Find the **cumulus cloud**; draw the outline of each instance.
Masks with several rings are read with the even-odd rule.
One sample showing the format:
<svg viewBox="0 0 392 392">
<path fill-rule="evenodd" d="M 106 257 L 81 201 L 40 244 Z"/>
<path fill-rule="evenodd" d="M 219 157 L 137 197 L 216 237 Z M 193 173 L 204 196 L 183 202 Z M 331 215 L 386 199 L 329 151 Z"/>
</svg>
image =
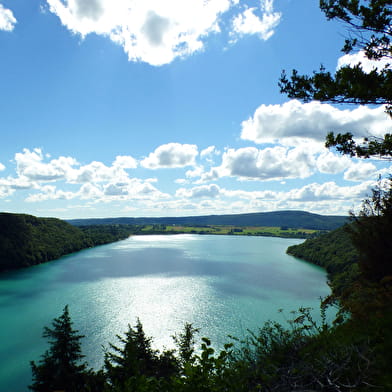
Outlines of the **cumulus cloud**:
<svg viewBox="0 0 392 392">
<path fill-rule="evenodd" d="M 20 177 L 25 177 L 32 181 L 56 181 L 65 178 L 69 172 L 74 171 L 73 167 L 79 163 L 74 158 L 68 157 L 61 157 L 52 160 L 48 163 L 43 162 L 44 158 L 42 150 L 37 148 L 32 151 L 28 149 L 24 149 L 22 153 L 15 153 L 15 159 L 17 167 L 17 172 Z"/>
<path fill-rule="evenodd" d="M 1 163 L 0 164 L 0 171 L 1 171 L 5 170 L 5 166 Z"/>
<path fill-rule="evenodd" d="M 259 10 L 256 7 L 248 8 L 242 13 L 236 16 L 233 21 L 233 30 L 232 35 L 241 36 L 246 34 L 259 36 L 263 40 L 267 40 L 274 34 L 274 30 L 279 24 L 281 17 L 281 13 L 273 11 L 273 0 L 261 1 L 261 6 Z M 261 16 L 257 15 L 261 12 Z"/>
<path fill-rule="evenodd" d="M 279 192 L 267 190 L 263 191 L 255 191 L 235 190 L 221 189 L 221 194 L 225 196 L 226 197 L 244 199 L 249 201 L 254 200 L 259 200 L 268 201 L 277 200 L 279 196 Z"/>
<path fill-rule="evenodd" d="M 39 202 L 49 200 L 69 200 L 75 198 L 76 196 L 73 192 L 65 191 L 56 189 L 56 187 L 52 185 L 46 185 L 39 188 L 40 193 L 30 194 L 26 199 L 27 202 Z"/>
<path fill-rule="evenodd" d="M 329 174 L 336 174 L 341 172 L 347 169 L 352 164 L 352 160 L 346 156 L 339 156 L 329 151 L 324 152 L 317 157 L 317 166 L 318 170 L 322 173 Z"/>
<path fill-rule="evenodd" d="M 365 106 L 360 106 L 352 110 L 344 109 L 339 109 L 328 104 L 323 104 L 315 101 L 308 103 L 302 103 L 296 100 L 291 100 L 283 104 L 277 105 L 262 105 L 257 109 L 252 117 L 242 123 L 241 139 L 250 140 L 256 143 L 280 143 L 284 145 L 295 146 L 305 141 L 311 141 L 324 142 L 326 133 L 330 131 L 351 132 L 357 137 L 365 137 L 371 135 L 382 136 L 390 126 L 388 117 L 383 106 L 372 109 Z"/>
<path fill-rule="evenodd" d="M 233 24 L 237 34 L 257 34 L 265 40 L 270 37 L 279 21 L 280 16 L 272 10 L 273 0 L 262 0 L 259 12 L 260 16 L 256 16 L 254 8 L 238 15 L 240 6 L 238 0 L 216 0 L 212 1 L 198 0 L 120 0 L 116 1 L 106 0 L 47 0 L 50 11 L 58 16 L 64 26 L 74 33 L 79 34 L 83 37 L 91 33 L 107 36 L 114 42 L 122 46 L 130 61 L 142 61 L 156 66 L 169 63 L 178 57 L 183 57 L 204 49 L 206 37 L 211 34 L 222 33 L 221 23 L 223 15 L 229 11 L 235 14 Z"/>
<path fill-rule="evenodd" d="M 288 149 L 277 145 L 277 147 L 267 148 L 260 150 L 253 147 L 249 147 L 237 149 L 229 149 L 223 154 L 221 166 L 217 170 L 218 176 L 235 176 L 241 179 L 274 180 L 289 178 L 304 178 L 309 176 L 313 173 L 315 165 L 315 158 L 307 149 L 301 148 Z"/>
<path fill-rule="evenodd" d="M 65 191 L 57 188 L 53 185 L 45 185 L 36 187 L 36 193 L 29 195 L 25 200 L 29 202 L 39 202 L 49 200 L 66 200 L 77 199 L 99 202 L 138 200 L 154 200 L 165 199 L 170 196 L 162 192 L 152 185 L 153 181 L 134 178 L 129 178 L 121 182 L 109 182 L 102 184 L 93 183 L 89 182 L 82 185 L 78 191 Z"/>
<path fill-rule="evenodd" d="M 159 147 L 140 163 L 144 168 L 183 168 L 185 179 L 165 184 L 168 193 L 164 193 L 158 187 L 156 178 L 143 179 L 130 176 L 130 172 L 137 168 L 139 164 L 133 157 L 125 155 L 115 157 L 110 165 L 99 161 L 93 161 L 82 165 L 73 157 L 61 156 L 53 158 L 39 149 L 30 150 L 26 149 L 16 154 L 14 160 L 16 176 L 0 176 L 0 198 L 6 198 L 18 191 L 31 203 L 53 200 L 65 201 L 80 200 L 87 205 L 102 203 L 131 211 L 161 214 L 163 209 L 167 216 L 171 211 L 175 214 L 234 213 L 286 209 L 299 209 L 324 213 L 345 213 L 360 202 L 374 184 L 376 174 L 383 171 L 381 162 L 373 162 L 359 161 L 336 155 L 329 151 L 320 152 L 303 145 L 294 148 L 285 146 L 266 147 L 262 149 L 248 147 L 236 149 L 228 147 L 222 155 L 219 166 L 203 166 L 195 164 L 197 158 L 203 156 L 204 164 L 210 155 L 216 155 L 216 149 L 212 146 L 205 149 L 199 154 L 196 145 L 169 143 Z M 341 186 L 330 180 L 324 183 L 313 183 L 294 189 L 275 182 L 273 190 L 267 188 L 266 181 L 305 178 L 317 173 L 330 175 L 344 172 L 344 180 L 359 182 L 353 186 Z M 237 182 L 225 177 L 231 177 L 237 180 L 249 180 L 256 181 L 238 189 L 230 187 Z M 170 188 L 177 183 L 177 189 Z M 205 184 L 206 180 L 214 183 Z"/>
<path fill-rule="evenodd" d="M 220 188 L 218 185 L 214 184 L 208 184 L 210 185 L 205 185 L 194 187 L 190 189 L 181 188 L 176 191 L 176 196 L 179 197 L 192 198 L 190 199 L 197 198 L 214 198 L 218 196 L 220 192 Z"/>
<path fill-rule="evenodd" d="M 0 178 L 0 197 L 5 197 L 11 195 L 17 190 L 34 190 L 25 201 L 34 202 L 49 200 L 69 200 L 77 198 L 84 200 L 106 201 L 115 200 L 150 199 L 163 199 L 169 197 L 161 192 L 152 184 L 158 180 L 153 178 L 143 179 L 131 178 L 127 170 L 137 168 L 137 162 L 132 156 L 117 156 L 110 166 L 98 161 L 95 161 L 82 165 L 74 158 L 61 156 L 52 160 L 48 154 L 44 155 L 41 149 L 37 148 L 32 150 L 27 149 L 15 154 L 14 161 L 16 165 L 16 177 Z M 79 189 L 76 188 L 81 185 Z"/>
<path fill-rule="evenodd" d="M 37 148 L 33 150 L 24 149 L 22 153 L 15 153 L 16 170 L 19 178 L 25 178 L 32 182 L 50 182 L 64 180 L 70 183 L 80 183 L 109 181 L 114 179 L 119 180 L 129 177 L 125 169 L 132 169 L 137 167 L 137 162 L 132 156 L 117 156 L 111 166 L 106 166 L 103 162 L 94 161 L 88 164 L 81 166 L 75 158 L 60 156 L 59 158 L 50 160 L 45 163 L 45 157 L 41 149 Z"/>
<path fill-rule="evenodd" d="M 96 183 L 116 180 L 119 181 L 128 178 L 128 173 L 124 169 L 128 167 L 117 164 L 119 163 L 115 161 L 112 166 L 107 166 L 101 162 L 94 161 L 90 163 L 70 172 L 67 178 L 69 182 L 74 183 L 82 183 L 91 182 Z"/>
<path fill-rule="evenodd" d="M 124 182 L 115 182 L 106 184 L 103 188 L 103 195 L 108 196 L 118 199 L 126 200 L 131 199 L 141 199 L 145 200 L 150 199 L 156 200 L 157 199 L 164 199 L 170 196 L 161 192 L 154 186 L 152 185 L 151 180 L 142 180 L 135 178 L 131 178 Z"/>
<path fill-rule="evenodd" d="M 17 21 L 12 12 L 10 9 L 6 9 L 1 3 L 0 6 L 0 30 L 8 31 L 12 31 Z"/>
<path fill-rule="evenodd" d="M 0 186 L 4 188 L 8 188 L 12 190 L 17 190 L 30 189 L 36 187 L 34 182 L 25 177 L 18 177 L 14 178 L 14 177 L 9 176 L 6 178 L 0 178 Z"/>
<path fill-rule="evenodd" d="M 363 51 L 359 51 L 359 52 L 351 54 L 346 54 L 342 56 L 338 59 L 337 69 L 343 68 L 341 67 L 345 66 L 349 66 L 351 67 L 360 64 L 364 72 L 369 73 L 375 69 L 379 71 L 385 68 L 391 68 L 391 58 L 382 58 L 378 60 L 374 60 L 368 59 Z"/>
<path fill-rule="evenodd" d="M 114 162 L 113 161 L 113 166 L 118 167 L 120 167 L 126 169 L 133 169 L 137 167 L 137 162 L 133 157 L 129 156 L 117 156 Z"/>
<path fill-rule="evenodd" d="M 204 167 L 202 166 L 198 166 L 191 170 L 187 170 L 185 174 L 187 178 L 193 178 L 202 176 L 204 172 Z"/>
<path fill-rule="evenodd" d="M 160 146 L 153 152 L 147 157 L 141 161 L 141 165 L 146 168 L 152 169 L 165 168 L 176 168 L 188 166 L 192 166 L 196 165 L 195 159 L 198 155 L 198 149 L 196 145 L 173 143 L 169 143 Z"/>
<path fill-rule="evenodd" d="M 147 202 L 148 208 L 159 211 L 165 210 L 168 214 L 183 215 L 217 213 L 229 213 L 254 212 L 290 209 L 313 211 L 324 214 L 347 214 L 354 206 L 359 205 L 364 196 L 368 193 L 375 182 L 371 181 L 353 186 L 340 186 L 332 181 L 325 183 L 314 183 L 298 188 L 287 191 L 266 190 L 260 191 L 248 191 L 241 189 L 229 189 L 223 188 L 216 184 L 212 184 L 208 186 L 198 186 L 191 188 L 181 188 L 177 190 L 175 199 L 162 200 L 152 204 Z"/>
<path fill-rule="evenodd" d="M 349 169 L 344 173 L 344 179 L 348 181 L 360 182 L 363 181 L 375 178 L 377 169 L 376 168 L 374 164 L 367 162 L 359 162 L 351 165 Z"/>
<path fill-rule="evenodd" d="M 309 184 L 299 189 L 294 189 L 288 192 L 286 199 L 291 200 L 305 202 L 310 201 L 333 200 L 337 200 L 346 199 L 351 200 L 357 198 L 357 199 L 365 196 L 373 182 L 365 182 L 356 186 L 339 186 L 334 182 L 328 182 L 321 184 L 315 183 Z"/>
<path fill-rule="evenodd" d="M 206 159 L 208 161 L 212 161 L 214 156 L 216 156 L 220 155 L 220 151 L 216 148 L 217 147 L 213 145 L 204 149 L 200 152 L 200 156 L 202 159 Z"/>
<path fill-rule="evenodd" d="M 8 177 L 6 178 L 0 178 L 0 198 L 4 198 L 13 194 L 16 190 L 21 189 L 28 189 L 32 187 L 31 183 L 24 179 L 12 178 L 13 177 Z"/>
</svg>

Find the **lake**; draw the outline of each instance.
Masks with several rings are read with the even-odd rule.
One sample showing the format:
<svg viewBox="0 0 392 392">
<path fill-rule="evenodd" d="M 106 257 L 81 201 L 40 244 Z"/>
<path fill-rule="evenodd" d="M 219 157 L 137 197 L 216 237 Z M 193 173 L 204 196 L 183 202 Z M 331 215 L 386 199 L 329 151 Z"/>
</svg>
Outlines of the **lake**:
<svg viewBox="0 0 392 392">
<path fill-rule="evenodd" d="M 268 319 L 285 322 L 291 311 L 303 306 L 315 307 L 315 317 L 318 317 L 319 299 L 329 293 L 324 270 L 284 254 L 288 246 L 302 242 L 303 240 L 266 237 L 193 235 L 192 234 L 137 236 L 115 243 L 85 250 L 39 266 L 0 275 L 0 310 L 1 316 L 0 339 L 0 391 L 25 392 L 31 380 L 29 360 L 37 360 L 47 347 L 41 330 L 62 313 L 64 306 L 68 304 L 74 327 L 87 337 L 83 339 L 83 350 L 90 367 L 99 368 L 103 362 L 103 346 L 107 347 L 108 342 L 117 343 L 115 335 L 125 333 L 128 324 L 135 325 L 138 316 L 148 336 L 152 336 L 155 348 L 173 347 L 172 335 L 181 331 L 185 322 L 190 322 L 201 331 L 200 336 L 210 337 L 214 347 L 221 348 L 228 341 L 227 334 L 242 338 L 249 329 L 256 331 Z M 285 309 L 282 314 L 277 309 Z"/>
</svg>

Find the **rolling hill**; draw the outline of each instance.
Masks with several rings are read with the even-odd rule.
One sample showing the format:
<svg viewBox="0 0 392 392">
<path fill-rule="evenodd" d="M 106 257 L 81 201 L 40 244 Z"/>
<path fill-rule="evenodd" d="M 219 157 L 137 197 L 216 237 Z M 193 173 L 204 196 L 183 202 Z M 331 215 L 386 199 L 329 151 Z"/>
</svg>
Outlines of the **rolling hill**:
<svg viewBox="0 0 392 392">
<path fill-rule="evenodd" d="M 198 226 L 209 225 L 257 226 L 265 226 L 299 228 L 319 230 L 333 230 L 343 225 L 348 220 L 348 216 L 334 216 L 320 215 L 302 211 L 276 211 L 274 212 L 253 213 L 239 214 L 198 216 L 176 217 L 142 217 L 132 218 L 128 217 L 114 218 L 90 219 L 78 219 L 68 220 L 68 222 L 76 226 L 116 224 L 157 224 Z"/>
</svg>

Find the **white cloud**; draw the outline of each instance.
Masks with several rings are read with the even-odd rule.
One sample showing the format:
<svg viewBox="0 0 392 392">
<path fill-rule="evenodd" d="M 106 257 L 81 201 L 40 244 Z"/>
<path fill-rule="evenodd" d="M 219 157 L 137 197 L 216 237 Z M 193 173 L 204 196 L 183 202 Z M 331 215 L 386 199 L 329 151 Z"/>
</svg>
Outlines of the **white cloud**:
<svg viewBox="0 0 392 392">
<path fill-rule="evenodd" d="M 240 189 L 225 189 L 216 184 L 212 184 L 208 186 L 199 186 L 187 189 L 183 188 L 178 189 L 176 193 L 177 200 L 170 199 L 147 205 L 150 208 L 158 211 L 165 210 L 167 214 L 184 215 L 195 214 L 226 213 L 258 212 L 289 209 L 302 210 L 324 214 L 338 214 L 347 215 L 348 211 L 359 204 L 374 184 L 372 180 L 365 183 L 353 186 L 340 186 L 333 182 L 308 184 L 300 188 L 284 191 L 265 190 L 261 191 L 248 191 Z"/>
<path fill-rule="evenodd" d="M 68 173 L 74 170 L 73 167 L 78 164 L 74 158 L 68 157 L 61 157 L 52 160 L 48 163 L 43 163 L 44 157 L 41 149 L 35 149 L 32 151 L 24 148 L 23 153 L 15 153 L 15 159 L 17 166 L 17 174 L 21 177 L 25 177 L 32 181 L 55 181 L 66 178 Z"/>
<path fill-rule="evenodd" d="M 8 176 L 10 177 L 4 178 L 0 178 L 0 187 L 7 188 L 13 191 L 16 190 L 31 189 L 37 186 L 32 181 L 25 177 L 19 177 L 15 178 Z"/>
<path fill-rule="evenodd" d="M 358 182 L 368 180 L 375 179 L 377 170 L 375 166 L 372 163 L 368 162 L 359 162 L 351 165 L 349 169 L 344 173 L 344 179 L 348 181 L 353 181 Z"/>
<path fill-rule="evenodd" d="M 107 166 L 101 162 L 95 161 L 81 167 L 77 160 L 71 157 L 65 157 L 61 156 L 48 162 L 44 162 L 45 158 L 42 150 L 37 148 L 32 151 L 24 149 L 22 153 L 15 153 L 15 161 L 17 165 L 17 173 L 19 177 L 25 177 L 32 181 L 43 182 L 65 180 L 71 183 L 80 183 L 109 181 L 114 179 L 119 180 L 129 177 L 124 169 L 136 168 L 137 164 L 136 160 L 130 156 L 117 156 L 111 167 Z"/>
<path fill-rule="evenodd" d="M 66 200 L 77 199 L 86 200 L 94 202 L 103 202 L 116 201 L 154 200 L 165 199 L 170 196 L 163 193 L 151 184 L 152 180 L 143 180 L 135 178 L 129 178 L 123 182 L 110 182 L 103 184 L 86 183 L 81 186 L 79 190 L 75 191 L 65 191 L 57 188 L 53 185 L 45 185 L 36 187 L 36 193 L 29 195 L 25 200 L 29 202 L 40 202 L 48 200 Z M 1 183 L 0 185 L 0 193 L 1 191 Z"/>
<path fill-rule="evenodd" d="M 299 189 L 294 189 L 288 192 L 286 199 L 291 200 L 305 202 L 311 201 L 334 200 L 345 200 L 343 199 L 351 200 L 361 198 L 365 196 L 373 182 L 365 182 L 356 186 L 339 186 L 334 182 L 327 182 L 322 184 L 315 183 L 309 184 Z"/>
<path fill-rule="evenodd" d="M 99 161 L 94 161 L 82 166 L 74 158 L 61 156 L 56 159 L 50 159 L 50 154 L 44 154 L 41 149 L 37 148 L 33 150 L 25 149 L 20 153 L 16 153 L 14 159 L 17 177 L 0 178 L 0 197 L 6 197 L 18 190 L 25 190 L 30 189 L 36 191 L 27 197 L 26 201 L 33 202 L 48 200 L 67 200 L 78 198 L 85 200 L 103 201 L 112 200 L 151 199 L 166 198 L 167 196 L 152 185 L 157 180 L 153 178 L 145 179 L 130 178 L 126 170 L 137 168 L 137 162 L 132 156 L 117 156 L 110 167 Z M 75 189 L 78 184 L 82 184 L 79 190 Z"/>
<path fill-rule="evenodd" d="M 5 170 L 5 166 L 1 163 L 0 164 L 0 171 L 1 171 Z"/>
<path fill-rule="evenodd" d="M 108 37 L 114 42 L 122 46 L 130 61 L 142 61 L 156 66 L 169 63 L 178 57 L 184 57 L 204 49 L 206 39 L 208 35 L 222 32 L 220 25 L 224 14 L 230 11 L 237 14 L 236 8 L 240 7 L 238 0 L 215 0 L 211 1 L 201 0 L 115 0 L 47 0 L 50 11 L 59 17 L 63 25 L 74 33 L 79 34 L 83 37 L 92 33 Z M 236 18 L 237 33 L 246 34 L 258 34 L 264 39 L 268 39 L 271 35 L 279 20 L 278 14 L 272 11 L 272 0 L 261 0 L 260 18 L 253 13 L 253 18 L 246 13 Z"/>
<path fill-rule="evenodd" d="M 278 198 L 279 193 L 277 192 L 272 191 L 268 190 L 262 191 L 253 191 L 237 190 L 233 190 L 221 189 L 221 194 L 225 196 L 225 197 L 245 199 L 246 200 L 261 200 L 266 201 L 277 200 Z"/>
<path fill-rule="evenodd" d="M 89 206 L 105 203 L 109 211 L 115 211 L 119 214 L 126 210 L 141 214 L 178 215 L 216 213 L 233 213 L 287 209 L 298 209 L 324 213 L 345 213 L 359 203 L 374 184 L 376 174 L 383 171 L 381 163 L 374 163 L 353 160 L 343 156 L 338 156 L 326 150 L 322 151 L 303 145 L 294 148 L 283 146 L 261 148 L 249 147 L 236 149 L 227 148 L 222 155 L 220 165 L 216 167 L 196 165 L 196 159 L 203 154 L 203 159 L 216 154 L 216 149 L 211 146 L 199 153 L 196 145 L 169 143 L 159 147 L 141 162 L 140 166 L 150 168 L 183 168 L 184 179 L 165 184 L 168 194 L 158 189 L 156 177 L 146 179 L 131 177 L 128 171 L 136 169 L 139 163 L 131 156 L 117 156 L 109 166 L 96 160 L 82 165 L 73 157 L 51 157 L 40 149 L 26 150 L 16 154 L 14 160 L 16 175 L 0 177 L 0 198 L 6 198 L 18 192 L 30 203 L 59 200 L 67 207 L 69 200 L 79 200 Z M 266 181 L 309 177 L 318 172 L 328 174 L 344 173 L 344 180 L 362 182 L 352 186 L 341 186 L 330 180 L 325 183 L 314 183 L 293 189 L 276 181 L 269 190 Z M 258 182 L 248 183 L 238 189 L 230 187 L 236 182 L 226 177 L 232 177 L 236 180 L 252 180 Z M 176 190 L 171 188 L 175 183 L 180 184 Z M 217 181 L 208 185 L 204 181 Z"/>
<path fill-rule="evenodd" d="M 241 139 L 250 140 L 256 143 L 279 143 L 291 146 L 295 146 L 302 142 L 311 140 L 319 142 L 324 142 L 326 134 L 331 131 L 340 132 L 351 132 L 357 137 L 363 137 L 371 135 L 379 136 L 384 135 L 390 126 L 390 120 L 383 106 L 372 109 L 365 106 L 360 106 L 352 110 L 344 110 L 338 109 L 328 104 L 323 104 L 318 102 L 302 103 L 296 100 L 292 100 L 280 105 L 262 105 L 257 109 L 252 117 L 242 123 Z"/>
<path fill-rule="evenodd" d="M 200 156 L 202 159 L 206 159 L 208 161 L 212 161 L 212 157 L 220 155 L 220 151 L 213 145 L 204 149 L 200 152 Z"/>
<path fill-rule="evenodd" d="M 110 197 L 121 200 L 137 200 L 135 199 L 151 200 L 164 199 L 168 197 L 168 195 L 161 192 L 154 186 L 152 185 L 151 180 L 141 180 L 136 178 L 132 178 L 124 182 L 114 182 L 104 185 L 103 190 L 103 194 Z"/>
<path fill-rule="evenodd" d="M 192 198 L 214 198 L 218 196 L 220 192 L 220 188 L 218 185 L 214 184 L 208 184 L 210 185 L 205 185 L 194 187 L 190 189 L 181 188 L 176 191 L 176 196 L 178 197 Z"/>
<path fill-rule="evenodd" d="M 84 183 L 79 190 L 78 195 L 82 200 L 91 200 L 98 199 L 102 198 L 103 194 L 103 192 L 99 187 L 99 186 L 94 184 L 88 183 Z"/>
<path fill-rule="evenodd" d="M 242 13 L 236 16 L 233 21 L 233 35 L 237 35 L 241 36 L 246 34 L 253 35 L 258 35 L 263 40 L 267 40 L 274 34 L 274 30 L 279 24 L 281 17 L 281 13 L 273 11 L 273 0 L 266 0 L 261 2 L 260 12 L 261 10 L 261 16 L 256 15 L 258 11 L 256 7 L 248 8 Z"/>
<path fill-rule="evenodd" d="M 47 185 L 40 187 L 40 189 L 39 189 L 41 193 L 30 194 L 25 200 L 25 201 L 30 202 L 39 202 L 49 200 L 69 200 L 75 198 L 76 195 L 72 192 L 60 190 L 57 190 L 55 186 L 51 185 Z"/>
<path fill-rule="evenodd" d="M 126 169 L 133 169 L 137 167 L 137 162 L 133 157 L 129 156 L 117 156 L 114 162 L 113 161 L 113 166 L 118 167 L 120 167 Z"/>
<path fill-rule="evenodd" d="M 229 0 L 206 1 L 200 0 L 168 0 L 164 1 L 156 0 L 144 0 L 140 1 L 122 0 L 115 1 L 107 0 L 70 0 L 65 3 L 60 0 L 47 0 L 50 7 L 50 11 L 56 14 L 64 25 L 73 32 L 85 36 L 91 33 L 101 34 L 109 37 L 113 41 L 121 45 L 131 61 L 142 61 L 155 65 L 170 63 L 175 57 L 182 57 L 203 49 L 203 37 L 219 30 L 218 24 L 220 15 L 228 10 L 232 4 Z"/>
<path fill-rule="evenodd" d="M 379 60 L 374 60 L 368 59 L 363 51 L 359 51 L 359 52 L 351 54 L 347 54 L 342 56 L 338 59 L 337 70 L 344 66 L 348 66 L 352 67 L 360 63 L 362 68 L 364 72 L 368 73 L 375 69 L 379 71 L 387 67 L 390 68 L 392 60 L 389 58 L 383 58 Z"/>
<path fill-rule="evenodd" d="M 330 151 L 327 151 L 320 154 L 317 158 L 317 166 L 318 170 L 322 173 L 331 174 L 336 174 L 341 172 L 347 169 L 352 164 L 352 160 L 348 157 L 334 154 Z"/>
<path fill-rule="evenodd" d="M 193 178 L 202 176 L 204 172 L 204 168 L 203 166 L 199 166 L 197 167 L 196 167 L 192 170 L 187 170 L 185 174 L 187 178 Z"/>
<path fill-rule="evenodd" d="M 101 162 L 94 161 L 77 169 L 69 173 L 67 180 L 72 183 L 83 183 L 90 182 L 95 183 L 111 181 L 121 181 L 128 178 L 128 174 L 124 169 L 124 165 L 130 165 L 123 162 L 121 166 L 115 161 L 112 166 L 107 166 Z"/>
<path fill-rule="evenodd" d="M 195 160 L 198 154 L 198 149 L 196 145 L 173 143 L 169 143 L 164 145 L 159 146 L 156 150 L 147 157 L 141 161 L 141 165 L 146 168 L 152 169 L 165 168 L 176 168 L 196 165 Z"/>
<path fill-rule="evenodd" d="M 217 170 L 220 177 L 225 176 L 236 176 L 242 179 L 273 180 L 278 180 L 286 178 L 304 178 L 310 176 L 314 171 L 316 161 L 312 153 L 306 149 L 300 148 L 289 149 L 284 147 L 277 146 L 272 148 L 267 148 L 260 150 L 253 147 L 242 148 L 237 150 L 233 149 L 229 149 L 223 154 L 221 166 Z"/>
<path fill-rule="evenodd" d="M 0 184 L 0 198 L 5 198 L 11 195 L 16 191 L 8 186 Z"/>
<path fill-rule="evenodd" d="M 11 31 L 13 30 L 15 25 L 17 21 L 12 12 L 10 9 L 6 9 L 1 3 L 0 5 L 0 30 Z"/>
</svg>

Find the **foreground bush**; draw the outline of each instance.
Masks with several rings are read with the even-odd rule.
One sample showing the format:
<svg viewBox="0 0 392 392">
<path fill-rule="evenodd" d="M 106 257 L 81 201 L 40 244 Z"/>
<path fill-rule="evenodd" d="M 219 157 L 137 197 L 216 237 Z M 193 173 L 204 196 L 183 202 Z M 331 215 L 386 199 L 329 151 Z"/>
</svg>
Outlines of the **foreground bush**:
<svg viewBox="0 0 392 392">
<path fill-rule="evenodd" d="M 176 349 L 160 351 L 152 348 L 151 339 L 145 335 L 142 324 L 139 319 L 134 327 L 129 326 L 124 336 L 117 336 L 118 345 L 110 344 L 109 351 L 105 352 L 105 365 L 100 371 L 89 370 L 80 349 L 81 335 L 73 329 L 67 306 L 62 315 L 53 321 L 52 328 L 44 328 L 44 337 L 48 338 L 50 347 L 38 364 L 32 361 L 33 382 L 29 389 L 39 392 L 48 392 L 59 390 L 70 392 L 86 391 L 95 392 L 188 392 L 214 392 L 283 391 L 365 391 L 392 385 L 388 371 L 390 360 L 383 352 L 386 347 L 392 347 L 389 335 L 390 320 L 371 320 L 365 329 L 351 320 L 339 325 L 328 325 L 323 317 L 320 325 L 314 322 L 308 308 L 301 308 L 286 327 L 274 322 L 268 322 L 256 333 L 250 333 L 243 341 L 233 338 L 220 352 L 215 352 L 209 339 L 202 337 L 198 351 L 195 337 L 198 332 L 191 324 L 186 324 L 182 333 L 175 336 Z"/>
</svg>

